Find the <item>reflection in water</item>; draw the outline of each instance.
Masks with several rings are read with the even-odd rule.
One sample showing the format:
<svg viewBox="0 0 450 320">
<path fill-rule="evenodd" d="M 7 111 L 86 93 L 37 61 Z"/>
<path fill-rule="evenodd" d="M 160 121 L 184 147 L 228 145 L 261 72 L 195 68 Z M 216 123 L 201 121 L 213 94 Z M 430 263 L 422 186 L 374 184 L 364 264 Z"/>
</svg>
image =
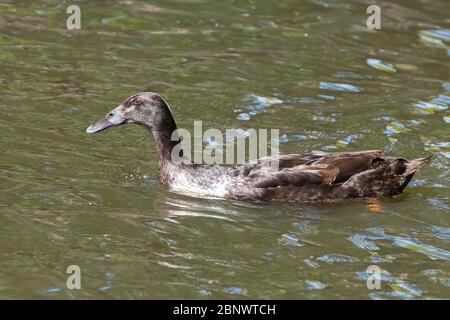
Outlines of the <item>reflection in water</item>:
<svg viewBox="0 0 450 320">
<path fill-rule="evenodd" d="M 284 1 L 268 6 L 259 1 L 232 4 L 218 1 L 171 2 L 155 1 L 150 4 L 133 0 L 105 7 L 99 0 L 82 3 L 82 30 L 75 32 L 64 29 L 66 4 L 47 1 L 36 3 L 4 1 L 0 4 L 0 123 L 2 138 L 0 222 L 0 298 L 160 298 L 236 299 L 241 298 L 347 298 L 396 299 L 449 298 L 449 173 L 450 143 L 448 134 L 450 95 L 448 71 L 449 30 L 444 28 L 448 10 L 448 1 L 396 1 L 383 4 L 382 30 L 370 32 L 364 25 L 366 3 L 362 1 Z M 158 184 L 154 146 L 144 129 L 125 127 L 90 138 L 84 134 L 85 125 L 133 93 L 148 90 L 160 92 L 169 101 L 181 128 L 191 128 L 194 120 L 203 120 L 206 127 L 222 129 L 235 128 L 235 135 L 244 135 L 247 128 L 280 129 L 281 153 L 305 153 L 313 151 L 378 149 L 412 158 L 428 153 L 434 155 L 432 164 L 419 173 L 404 194 L 395 198 L 328 205 L 276 204 L 193 198 L 169 192 Z M 82 271 L 82 291 L 66 290 L 67 265 L 78 264 Z M 367 290 L 367 267 L 375 264 L 382 269 L 381 290 Z"/>
<path fill-rule="evenodd" d="M 354 85 L 349 84 L 345 83 L 338 83 L 324 82 L 320 82 L 320 86 L 319 84 L 320 89 L 330 90 L 333 91 L 352 92 L 361 92 L 362 90 L 361 88 Z"/>
<path fill-rule="evenodd" d="M 393 65 L 391 64 L 378 59 L 377 59 L 370 58 L 366 59 L 367 64 L 376 69 L 388 72 L 397 72 L 397 71 Z"/>
</svg>

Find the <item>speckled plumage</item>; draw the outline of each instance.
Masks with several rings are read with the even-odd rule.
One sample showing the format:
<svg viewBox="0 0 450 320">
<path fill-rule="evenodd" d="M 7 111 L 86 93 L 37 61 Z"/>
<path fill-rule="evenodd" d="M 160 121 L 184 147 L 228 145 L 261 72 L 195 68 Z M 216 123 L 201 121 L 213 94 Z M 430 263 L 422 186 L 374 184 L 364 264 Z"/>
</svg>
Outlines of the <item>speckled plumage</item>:
<svg viewBox="0 0 450 320">
<path fill-rule="evenodd" d="M 171 154 L 180 139 L 173 140 L 172 134 L 177 128 L 169 107 L 162 97 L 154 93 L 145 92 L 131 96 L 106 116 L 88 127 L 87 132 L 98 132 L 113 126 L 129 123 L 135 123 L 148 129 L 154 137 L 159 155 L 159 175 L 161 183 L 174 191 L 197 196 L 201 196 L 248 200 L 258 200 L 284 202 L 310 202 L 329 201 L 342 199 L 392 196 L 401 193 L 417 170 L 430 161 L 430 157 L 409 161 L 403 158 L 383 156 L 379 150 L 301 155 L 295 154 L 266 157 L 241 165 L 226 166 L 193 164 L 186 159 L 181 164 L 172 162 Z M 272 161 L 277 161 L 279 166 L 272 166 Z"/>
</svg>

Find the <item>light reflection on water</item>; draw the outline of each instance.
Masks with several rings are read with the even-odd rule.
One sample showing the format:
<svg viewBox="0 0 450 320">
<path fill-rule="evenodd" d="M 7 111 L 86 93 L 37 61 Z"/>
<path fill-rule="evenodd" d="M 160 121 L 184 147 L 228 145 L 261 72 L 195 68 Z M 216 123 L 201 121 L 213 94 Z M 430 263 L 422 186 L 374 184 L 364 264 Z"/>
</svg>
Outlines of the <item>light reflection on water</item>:
<svg viewBox="0 0 450 320">
<path fill-rule="evenodd" d="M 106 7 L 97 1 L 82 3 L 83 29 L 75 33 L 64 30 L 65 4 L 3 1 L 0 5 L 0 127 L 2 134 L 0 225 L 0 298 L 280 298 L 337 298 L 406 299 L 450 297 L 449 271 L 449 134 L 448 30 L 444 29 L 446 1 L 386 3 L 381 31 L 370 32 L 364 27 L 365 1 L 313 1 L 285 1 L 267 7 L 258 1 L 233 5 L 215 1 L 142 3 L 136 0 Z M 204 120 L 204 128 L 279 128 L 282 153 L 375 149 L 412 158 L 432 153 L 433 163 L 419 173 L 404 194 L 394 199 L 381 199 L 379 207 L 363 201 L 330 205 L 276 204 L 192 198 L 167 192 L 157 181 L 155 148 L 143 129 L 127 126 L 92 137 L 84 135 L 84 127 L 135 91 L 156 90 L 169 100 L 180 127 L 191 128 L 194 120 Z M 76 264 L 82 268 L 82 291 L 66 290 L 67 265 Z M 367 267 L 374 263 L 383 269 L 381 290 L 366 289 Z"/>
</svg>

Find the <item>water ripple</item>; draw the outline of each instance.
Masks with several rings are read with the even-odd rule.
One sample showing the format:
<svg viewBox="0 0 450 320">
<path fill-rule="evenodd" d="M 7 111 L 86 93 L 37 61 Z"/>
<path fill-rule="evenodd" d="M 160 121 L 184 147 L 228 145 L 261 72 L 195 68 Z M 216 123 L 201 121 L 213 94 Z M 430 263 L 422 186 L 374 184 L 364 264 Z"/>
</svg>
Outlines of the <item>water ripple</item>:
<svg viewBox="0 0 450 320">
<path fill-rule="evenodd" d="M 368 58 L 366 61 L 368 65 L 378 70 L 389 72 L 397 72 L 397 71 L 392 64 L 378 59 Z"/>
<path fill-rule="evenodd" d="M 345 92 L 349 92 L 356 93 L 364 91 L 359 87 L 358 86 L 345 83 L 340 83 L 324 82 L 320 82 L 319 87 L 321 89 L 335 91 Z"/>
<path fill-rule="evenodd" d="M 359 248 L 374 251 L 379 250 L 379 248 L 375 243 L 375 242 L 371 240 L 368 236 L 361 234 L 356 234 L 346 238 L 349 240 Z"/>
<path fill-rule="evenodd" d="M 246 99 L 248 102 L 244 107 L 235 109 L 234 112 L 240 112 L 237 118 L 239 120 L 248 121 L 254 116 L 260 113 L 266 112 L 266 108 L 274 105 L 283 103 L 283 101 L 277 98 L 273 97 L 269 97 L 259 96 L 255 94 L 249 94 Z M 242 112 L 244 108 L 247 112 Z"/>
<path fill-rule="evenodd" d="M 317 260 L 323 261 L 331 264 L 338 263 L 353 263 L 359 261 L 359 259 L 358 258 L 342 254 L 332 253 L 334 254 L 328 254 L 317 258 Z"/>
</svg>

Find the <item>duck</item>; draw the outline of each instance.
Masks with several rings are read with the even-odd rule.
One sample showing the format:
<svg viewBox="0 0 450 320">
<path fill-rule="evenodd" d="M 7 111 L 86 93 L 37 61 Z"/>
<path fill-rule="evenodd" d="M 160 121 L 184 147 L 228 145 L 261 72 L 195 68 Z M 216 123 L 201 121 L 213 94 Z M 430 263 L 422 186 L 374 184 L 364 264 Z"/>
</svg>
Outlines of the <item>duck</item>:
<svg viewBox="0 0 450 320">
<path fill-rule="evenodd" d="M 385 156 L 382 151 L 378 150 L 300 154 L 282 154 L 267 156 L 241 164 L 226 165 L 194 163 L 183 155 L 181 150 L 175 152 L 183 157 L 183 161 L 173 161 L 173 155 L 182 139 L 171 136 L 178 129 L 168 103 L 159 94 L 152 92 L 139 92 L 126 99 L 105 116 L 89 125 L 86 130 L 87 133 L 98 133 L 107 129 L 128 124 L 136 124 L 146 129 L 155 141 L 159 162 L 158 169 L 160 184 L 175 192 L 183 193 L 198 197 L 225 198 L 236 200 L 256 200 L 278 202 L 327 202 L 348 199 L 390 197 L 401 194 L 417 170 L 430 162 L 431 156 L 409 160 L 403 157 Z M 275 160 L 278 166 L 272 165 Z"/>
</svg>

